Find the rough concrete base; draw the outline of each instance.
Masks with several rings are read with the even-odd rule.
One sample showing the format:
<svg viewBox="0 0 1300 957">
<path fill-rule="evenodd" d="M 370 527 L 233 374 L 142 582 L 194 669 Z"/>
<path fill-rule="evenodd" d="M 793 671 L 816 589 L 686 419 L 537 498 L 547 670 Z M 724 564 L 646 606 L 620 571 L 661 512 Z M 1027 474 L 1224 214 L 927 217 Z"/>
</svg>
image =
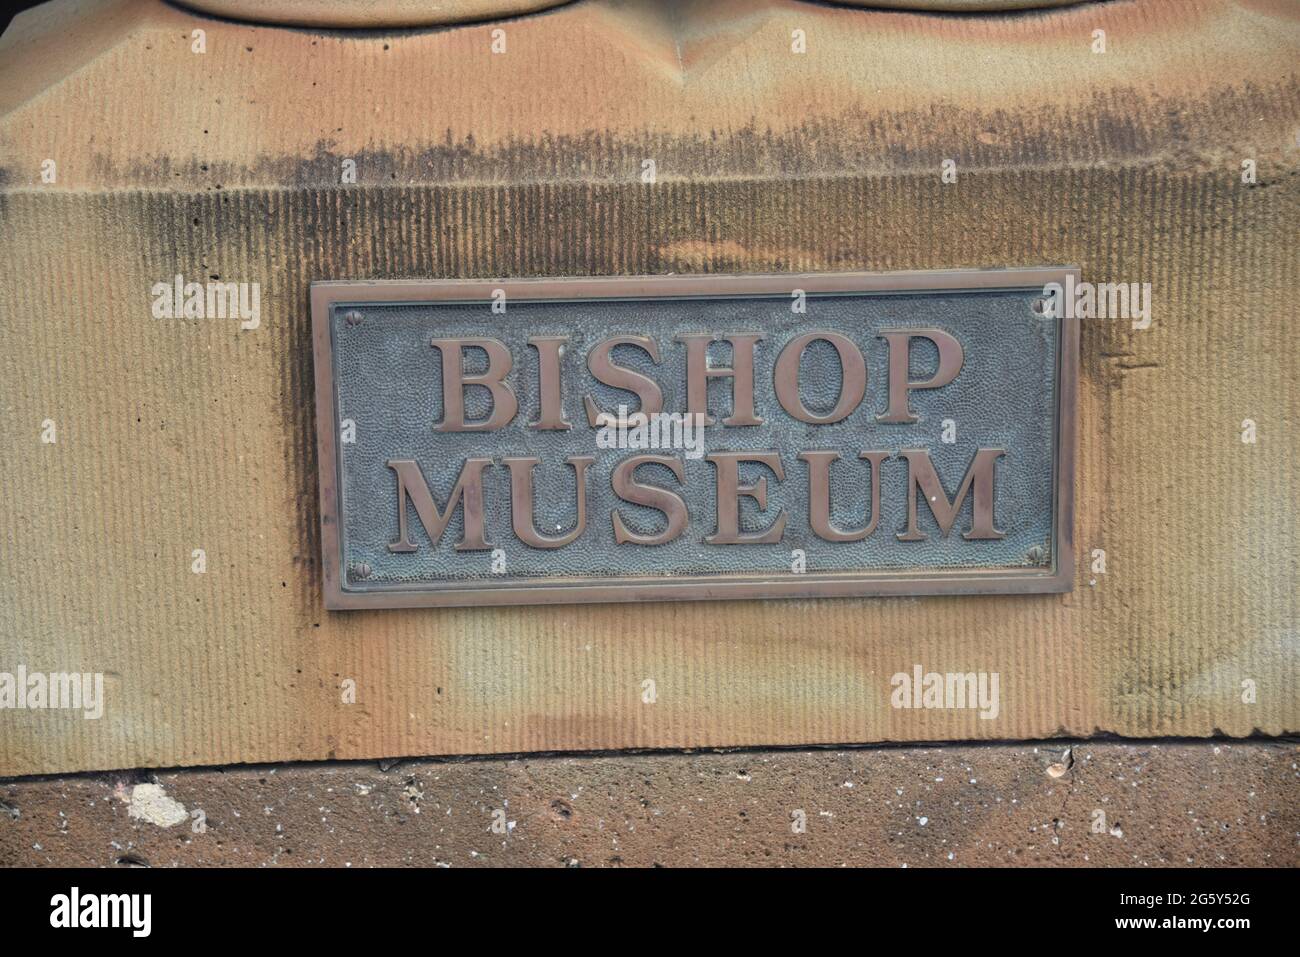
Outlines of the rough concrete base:
<svg viewBox="0 0 1300 957">
<path fill-rule="evenodd" d="M 1294 742 L 1105 743 L 1101 742 L 710 753 L 673 753 L 336 763 L 101 774 L 14 780 L 0 785 L 0 865 L 120 865 L 535 865 L 540 866 L 797 865 L 961 866 L 965 865 L 1300 866 L 1299 746 Z M 801 811 L 807 830 L 796 833 Z"/>
<path fill-rule="evenodd" d="M 1300 735 L 1300 518 L 1293 489 L 1300 466 L 1300 339 L 1291 302 L 1300 283 L 1299 4 L 1285 0 L 1126 0 L 997 17 L 935 16 L 781 0 L 579 2 L 508 22 L 508 54 L 493 55 L 488 25 L 394 33 L 290 30 L 201 17 L 158 0 L 65 1 L 19 18 L 0 44 L 0 670 L 104 673 L 103 720 L 64 709 L 9 709 L 0 723 L 0 774 L 461 754 L 1088 737 L 1173 738 Z M 1081 322 L 1075 590 L 1068 595 L 677 603 L 327 613 L 323 610 L 317 443 L 308 295 L 312 281 L 917 270 L 1077 265 L 1089 282 L 1152 282 L 1153 322 L 1143 331 L 1118 318 Z M 153 318 L 150 290 L 176 277 L 260 284 L 261 324 Z M 891 676 L 919 665 L 939 673 L 999 673 L 1001 713 L 891 707 Z M 792 54 L 792 31 L 807 34 L 808 54 Z M 1094 29 L 1109 37 L 1106 55 L 1091 52 Z M 358 182 L 342 183 L 343 161 L 357 161 Z M 206 54 L 192 52 L 192 30 L 206 30 Z M 945 159 L 961 169 L 956 184 L 941 180 Z M 44 159 L 56 159 L 57 182 L 42 181 Z"/>
</svg>

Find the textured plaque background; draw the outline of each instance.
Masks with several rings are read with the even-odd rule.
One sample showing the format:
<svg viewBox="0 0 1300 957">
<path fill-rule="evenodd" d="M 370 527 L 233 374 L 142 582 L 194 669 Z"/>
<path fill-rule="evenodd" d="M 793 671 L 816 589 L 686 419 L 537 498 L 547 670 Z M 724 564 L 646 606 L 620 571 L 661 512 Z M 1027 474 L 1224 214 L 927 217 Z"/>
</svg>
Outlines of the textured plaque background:
<svg viewBox="0 0 1300 957">
<path fill-rule="evenodd" d="M 570 576 L 592 578 L 749 572 L 790 576 L 791 549 L 805 549 L 809 571 L 1045 566 L 1051 564 L 1058 323 L 1032 311 L 1041 289 L 894 295 L 810 295 L 807 314 L 792 314 L 789 295 L 702 299 L 511 301 L 505 315 L 494 315 L 486 302 L 333 306 L 330 319 L 338 415 L 355 421 L 357 442 L 340 445 L 344 565 L 366 563 L 373 573 L 351 589 L 375 590 L 418 582 Z M 722 546 L 702 543 L 716 528 L 715 467 L 667 449 L 684 462 L 686 482 L 680 487 L 665 465 L 642 465 L 637 479 L 673 489 L 686 499 L 691 523 L 679 537 L 663 545 L 616 544 L 609 514 L 617 508 L 634 531 L 653 535 L 665 527 L 662 512 L 619 500 L 609 484 L 614 466 L 638 451 L 599 448 L 582 406 L 588 394 L 601 410 L 638 409 L 634 394 L 598 383 L 585 368 L 588 349 L 614 335 L 647 335 L 658 343 L 660 364 L 635 345 L 615 347 L 613 361 L 655 379 L 663 389 L 665 413 L 686 409 L 686 348 L 672 339 L 677 333 L 763 333 L 755 351 L 756 412 L 763 426 L 726 428 L 719 421 L 705 429 L 704 452 L 778 450 L 784 467 L 784 482 L 759 462 L 741 465 L 742 484 L 768 479 L 768 508 L 741 498 L 741 532 L 763 531 L 783 509 L 788 523 L 781 543 Z M 779 406 L 772 386 L 775 361 L 787 341 L 812 330 L 841 333 L 856 344 L 867 362 L 867 393 L 862 403 L 842 422 L 819 426 L 798 421 Z M 441 354 L 429 345 L 431 338 L 488 336 L 505 342 L 515 362 L 507 379 L 521 405 L 511 424 L 492 432 L 437 433 L 432 426 L 443 419 Z M 507 576 L 492 575 L 490 551 L 456 552 L 451 545 L 462 537 L 463 511 L 458 509 L 436 547 L 411 510 L 414 553 L 394 554 L 386 546 L 397 539 L 397 488 L 388 458 L 415 459 L 441 508 L 470 455 L 497 460 L 484 474 L 488 542 L 506 550 Z M 925 542 L 898 542 L 894 534 L 906 527 L 908 469 L 899 448 L 926 448 L 950 494 L 956 491 L 978 447 L 1007 450 L 997 464 L 996 527 L 1007 534 L 1001 541 L 965 541 L 960 533 L 970 527 L 973 496 L 968 495 L 951 534 L 945 538 L 924 505 L 919 511 Z M 888 346 L 877 334 L 890 329 L 935 327 L 954 335 L 964 348 L 964 367 L 950 385 L 911 391 L 912 425 L 876 423 L 886 404 Z M 594 456 L 586 477 L 587 531 L 567 546 L 542 551 L 520 543 L 511 532 L 510 473 L 499 462 L 506 455 L 536 455 L 534 513 L 539 530 L 557 536 L 577 522 L 572 455 Z M 845 530 L 864 526 L 870 511 L 870 470 L 859 451 L 888 450 L 881 477 L 881 519 L 875 532 L 860 542 L 830 543 L 814 535 L 808 523 L 808 469 L 799 451 L 833 449 L 843 457 L 831 467 L 832 522 Z M 568 335 L 570 341 L 562 361 L 565 417 L 575 428 L 564 432 L 529 429 L 539 416 L 538 361 L 528 337 Z M 836 404 L 842 383 L 839 356 L 829 342 L 811 342 L 800 366 L 801 395 L 807 408 L 822 415 Z M 919 337 L 911 346 L 912 381 L 926 381 L 937 369 L 937 348 Z M 710 382 L 710 413 L 719 420 L 732 413 L 730 379 Z M 484 420 L 492 410 L 485 387 L 464 389 L 467 420 Z M 714 365 L 732 365 L 730 345 L 718 341 L 709 347 Z M 465 367 L 470 375 L 487 369 L 483 350 L 470 350 Z M 957 442 L 940 443 L 942 420 L 957 423 Z M 352 325 L 343 317 L 355 310 L 364 318 Z"/>
</svg>

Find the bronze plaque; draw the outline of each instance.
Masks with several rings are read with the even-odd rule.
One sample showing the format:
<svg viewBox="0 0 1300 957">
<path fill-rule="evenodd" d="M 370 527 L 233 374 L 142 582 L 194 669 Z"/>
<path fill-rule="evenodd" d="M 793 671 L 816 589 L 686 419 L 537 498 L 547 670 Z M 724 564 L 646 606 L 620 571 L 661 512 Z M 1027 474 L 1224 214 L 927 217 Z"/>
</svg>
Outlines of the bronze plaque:
<svg viewBox="0 0 1300 957">
<path fill-rule="evenodd" d="M 1060 592 L 1071 589 L 1073 473 L 1078 322 L 1054 316 L 1044 291 L 1076 271 L 1037 268 L 1011 271 L 466 281 L 317 282 L 312 287 L 325 598 L 328 608 L 803 596 Z"/>
</svg>

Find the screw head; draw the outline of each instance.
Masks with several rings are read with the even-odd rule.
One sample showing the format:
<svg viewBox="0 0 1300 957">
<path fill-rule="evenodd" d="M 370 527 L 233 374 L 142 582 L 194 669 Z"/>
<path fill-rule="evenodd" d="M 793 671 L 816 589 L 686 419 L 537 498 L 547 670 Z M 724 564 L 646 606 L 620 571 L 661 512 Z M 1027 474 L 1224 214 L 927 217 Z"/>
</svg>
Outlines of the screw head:
<svg viewBox="0 0 1300 957">
<path fill-rule="evenodd" d="M 355 326 L 360 324 L 363 318 L 360 312 L 353 310 L 347 312 L 344 317 L 346 322 L 349 326 Z"/>
<path fill-rule="evenodd" d="M 354 581 L 368 578 L 372 572 L 371 565 L 360 561 L 349 566 L 349 578 Z"/>
<path fill-rule="evenodd" d="M 1035 545 L 1028 550 L 1026 557 L 1031 563 L 1037 564 L 1042 562 L 1046 555 L 1046 550 L 1041 546 Z"/>
</svg>

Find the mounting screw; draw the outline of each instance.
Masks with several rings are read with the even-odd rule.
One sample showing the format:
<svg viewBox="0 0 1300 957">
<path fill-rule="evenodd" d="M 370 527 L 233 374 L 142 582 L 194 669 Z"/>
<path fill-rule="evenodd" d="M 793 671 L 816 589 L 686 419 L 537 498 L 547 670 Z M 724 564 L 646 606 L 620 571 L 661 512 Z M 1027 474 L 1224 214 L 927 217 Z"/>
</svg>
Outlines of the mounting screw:
<svg viewBox="0 0 1300 957">
<path fill-rule="evenodd" d="M 363 318 L 360 312 L 353 310 L 347 312 L 344 317 L 346 322 L 349 326 L 355 326 L 360 324 Z"/>
<path fill-rule="evenodd" d="M 1042 297 L 1035 298 L 1031 305 L 1033 312 L 1041 316 L 1047 316 L 1049 311 L 1047 300 Z"/>
<path fill-rule="evenodd" d="M 354 581 L 368 578 L 372 572 L 371 566 L 366 563 L 362 562 L 360 563 L 354 563 L 349 566 L 349 578 Z"/>
<path fill-rule="evenodd" d="M 1046 555 L 1046 550 L 1041 546 L 1035 545 L 1029 549 L 1026 556 L 1027 560 L 1034 564 L 1038 564 L 1042 562 Z"/>
</svg>

